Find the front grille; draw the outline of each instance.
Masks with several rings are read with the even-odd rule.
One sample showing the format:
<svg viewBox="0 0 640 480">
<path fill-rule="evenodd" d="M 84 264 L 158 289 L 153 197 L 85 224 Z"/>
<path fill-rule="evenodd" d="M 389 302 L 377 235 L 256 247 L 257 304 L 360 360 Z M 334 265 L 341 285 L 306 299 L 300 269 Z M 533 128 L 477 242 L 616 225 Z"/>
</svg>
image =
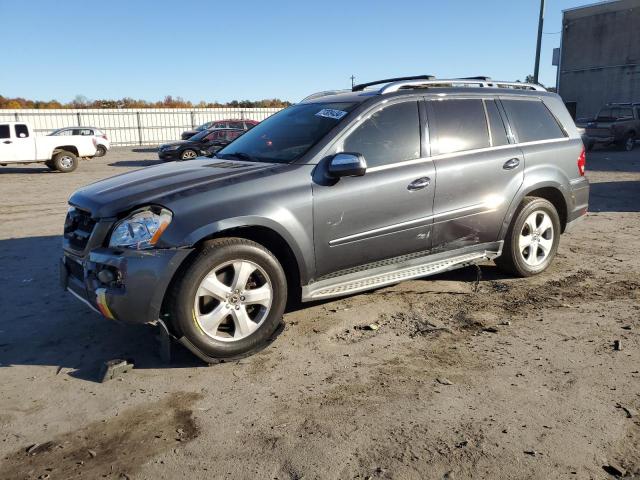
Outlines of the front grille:
<svg viewBox="0 0 640 480">
<path fill-rule="evenodd" d="M 71 248 L 78 251 L 83 251 L 87 245 L 90 237 L 96 224 L 96 220 L 92 219 L 90 213 L 75 208 L 69 210 L 65 221 L 64 232 L 64 238 L 68 241 Z"/>
</svg>

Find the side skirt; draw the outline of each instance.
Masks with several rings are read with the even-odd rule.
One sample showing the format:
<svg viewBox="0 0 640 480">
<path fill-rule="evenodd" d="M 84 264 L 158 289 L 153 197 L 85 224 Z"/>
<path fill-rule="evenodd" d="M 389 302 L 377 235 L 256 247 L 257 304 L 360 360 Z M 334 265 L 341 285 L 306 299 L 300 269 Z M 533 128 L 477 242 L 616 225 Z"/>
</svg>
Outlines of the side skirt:
<svg viewBox="0 0 640 480">
<path fill-rule="evenodd" d="M 456 250 L 420 256 L 403 256 L 369 264 L 364 266 L 360 269 L 346 269 L 344 274 L 336 273 L 302 287 L 302 301 L 305 302 L 347 295 L 398 283 L 406 280 L 429 276 L 446 271 L 464 267 L 500 256 L 504 241 L 481 244 Z"/>
</svg>

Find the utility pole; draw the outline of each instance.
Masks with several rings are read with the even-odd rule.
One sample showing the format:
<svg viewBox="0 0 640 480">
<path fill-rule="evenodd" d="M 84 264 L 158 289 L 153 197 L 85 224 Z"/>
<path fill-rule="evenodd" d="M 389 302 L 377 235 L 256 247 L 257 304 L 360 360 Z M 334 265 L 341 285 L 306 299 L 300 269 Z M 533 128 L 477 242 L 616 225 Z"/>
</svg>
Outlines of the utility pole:
<svg viewBox="0 0 640 480">
<path fill-rule="evenodd" d="M 539 83 L 539 69 L 540 59 L 541 45 L 543 29 L 544 16 L 545 4 L 545 0 L 540 0 L 540 8 L 538 28 L 536 52 L 534 72 L 533 80 L 535 84 Z"/>
<path fill-rule="evenodd" d="M 351 78 L 350 76 L 352 88 L 355 86 L 355 79 L 356 77 L 352 74 Z"/>
</svg>

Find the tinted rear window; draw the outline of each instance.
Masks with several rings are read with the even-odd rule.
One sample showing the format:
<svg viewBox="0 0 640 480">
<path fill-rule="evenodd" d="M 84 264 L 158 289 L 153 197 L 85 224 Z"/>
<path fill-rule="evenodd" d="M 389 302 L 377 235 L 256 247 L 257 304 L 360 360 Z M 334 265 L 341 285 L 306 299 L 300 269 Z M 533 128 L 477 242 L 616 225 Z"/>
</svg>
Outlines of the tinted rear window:
<svg viewBox="0 0 640 480">
<path fill-rule="evenodd" d="M 496 104 L 494 100 L 486 100 L 485 104 L 487 111 L 487 115 L 489 122 L 492 146 L 508 145 L 508 140 L 504 124 Z"/>
<path fill-rule="evenodd" d="M 553 116 L 541 100 L 501 100 L 504 106 L 511 125 L 515 129 L 519 143 L 561 138 L 565 136 L 562 130 Z"/>
<path fill-rule="evenodd" d="M 22 124 L 17 124 L 15 125 L 16 137 L 19 138 L 27 138 L 29 135 L 28 129 L 26 125 Z"/>
<path fill-rule="evenodd" d="M 10 138 L 10 130 L 9 125 L 0 125 L 0 138 Z"/>
<path fill-rule="evenodd" d="M 483 101 L 474 99 L 452 100 L 431 101 L 433 119 L 429 117 L 429 123 L 435 125 L 437 137 L 433 143 L 434 154 L 443 154 L 476 149 L 490 147 L 488 130 Z"/>
</svg>

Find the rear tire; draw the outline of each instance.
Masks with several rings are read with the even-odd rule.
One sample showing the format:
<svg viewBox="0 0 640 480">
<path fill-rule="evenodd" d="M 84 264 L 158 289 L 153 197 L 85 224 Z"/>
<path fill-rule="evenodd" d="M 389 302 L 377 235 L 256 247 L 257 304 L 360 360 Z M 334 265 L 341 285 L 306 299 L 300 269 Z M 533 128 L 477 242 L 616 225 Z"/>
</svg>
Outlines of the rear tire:
<svg viewBox="0 0 640 480">
<path fill-rule="evenodd" d="M 634 133 L 629 133 L 621 143 L 620 145 L 623 150 L 629 152 L 633 150 L 635 146 L 635 144 L 636 138 Z"/>
<path fill-rule="evenodd" d="M 258 243 L 240 238 L 219 238 L 205 243 L 203 247 L 188 263 L 169 293 L 169 311 L 172 324 L 177 333 L 187 338 L 196 348 L 209 357 L 227 360 L 241 358 L 259 350 L 266 345 L 280 324 L 287 300 L 287 281 L 282 267 L 274 255 Z"/>
<path fill-rule="evenodd" d="M 548 268 L 556 254 L 558 247 L 561 231 L 560 219 L 555 207 L 547 200 L 536 197 L 525 197 L 514 217 L 509 227 L 504 243 L 502 255 L 495 260 L 496 265 L 502 270 L 520 277 L 527 277 L 541 273 Z"/>
<path fill-rule="evenodd" d="M 98 145 L 96 148 L 96 152 L 95 157 L 101 157 L 106 155 L 107 151 L 106 147 L 103 145 Z"/>
<path fill-rule="evenodd" d="M 60 151 L 53 156 L 52 162 L 56 170 L 57 170 L 63 173 L 68 173 L 73 172 L 77 168 L 78 164 L 78 160 L 76 155 L 70 152 L 66 151 Z"/>
<path fill-rule="evenodd" d="M 180 158 L 183 160 L 191 160 L 197 158 L 198 155 L 196 151 L 191 149 L 187 149 L 182 152 Z"/>
</svg>

